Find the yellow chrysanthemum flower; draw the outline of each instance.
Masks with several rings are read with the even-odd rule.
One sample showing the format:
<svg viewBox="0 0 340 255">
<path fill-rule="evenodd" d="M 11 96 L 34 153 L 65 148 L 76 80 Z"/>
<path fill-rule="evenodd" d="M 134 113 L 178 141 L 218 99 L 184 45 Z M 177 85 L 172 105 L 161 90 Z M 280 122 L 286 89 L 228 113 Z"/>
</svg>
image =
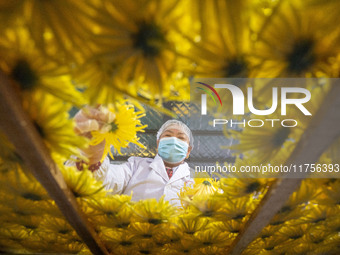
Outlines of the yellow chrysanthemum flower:
<svg viewBox="0 0 340 255">
<path fill-rule="evenodd" d="M 72 239 L 80 239 L 74 230 L 68 222 L 64 219 L 56 217 L 45 217 L 40 223 L 39 228 L 41 232 L 40 234 L 42 238 L 49 235 L 53 236 L 54 234 L 55 239 L 63 239 L 58 241 L 67 243 L 68 242 Z"/>
<path fill-rule="evenodd" d="M 0 40 L 0 52 L 1 56 L 0 63 L 0 69 L 4 72 L 19 85 L 23 98 L 29 98 L 29 95 L 37 90 L 42 90 L 55 96 L 63 100 L 70 102 L 75 105 L 80 106 L 86 103 L 86 102 L 81 93 L 77 91 L 69 75 L 69 68 L 53 58 L 47 58 L 35 45 L 31 38 L 30 38 L 27 30 L 21 27 L 17 27 L 14 29 L 10 29 L 6 30 Z"/>
<path fill-rule="evenodd" d="M 105 229 L 105 230 L 101 232 L 101 238 L 105 241 L 105 245 L 111 250 L 123 249 L 132 253 L 133 251 L 133 244 L 139 242 L 139 239 L 132 233 L 128 231 L 124 231 L 120 230 L 118 231 L 114 229 Z"/>
<path fill-rule="evenodd" d="M 282 227 L 280 226 L 268 225 L 262 229 L 259 235 L 259 238 L 264 239 L 268 238 L 268 237 L 272 236 L 277 233 L 277 231 Z"/>
<path fill-rule="evenodd" d="M 88 170 L 79 171 L 73 167 L 62 167 L 61 170 L 66 183 L 75 197 L 78 198 L 90 198 L 94 199 L 106 197 L 106 192 L 102 183 L 96 180 L 93 176 L 92 172 Z"/>
<path fill-rule="evenodd" d="M 95 32 L 95 41 L 98 47 L 96 52 L 90 56 L 85 65 L 80 67 L 81 71 L 85 69 L 87 73 L 93 73 L 98 78 L 89 80 L 83 79 L 79 82 L 87 82 L 89 89 L 85 93 L 95 94 L 94 98 L 103 99 L 107 103 L 105 94 L 112 95 L 119 93 L 136 97 L 141 94 L 149 100 L 161 99 L 163 91 L 176 91 L 176 84 L 170 81 L 172 74 L 176 73 L 176 63 L 179 56 L 177 48 L 183 47 L 184 42 L 178 30 L 189 30 L 190 22 L 185 11 L 186 1 L 180 2 L 174 0 L 163 2 L 152 0 L 147 0 L 128 2 L 114 2 L 106 0 L 95 8 L 94 19 L 100 26 Z M 77 70 L 75 77 L 77 81 Z"/>
<path fill-rule="evenodd" d="M 245 221 L 241 220 L 231 220 L 227 221 L 222 221 L 217 223 L 215 229 L 217 230 L 215 231 L 227 232 L 231 233 L 230 238 L 234 238 L 239 234 L 243 227 L 245 223 Z"/>
<path fill-rule="evenodd" d="M 146 241 L 151 241 L 152 239 L 155 234 L 161 231 L 165 231 L 167 229 L 161 224 L 155 225 L 150 223 L 132 222 L 128 230 L 141 240 Z"/>
<path fill-rule="evenodd" d="M 88 214 L 89 220 L 94 223 L 94 225 L 98 226 L 102 226 L 110 228 L 118 228 L 123 229 L 127 228 L 132 220 L 133 213 L 133 205 L 131 201 L 131 196 L 123 195 L 115 195 L 111 196 L 107 196 L 107 197 L 94 200 L 87 201 L 86 206 L 91 208 L 94 210 Z"/>
<path fill-rule="evenodd" d="M 39 182 L 35 180 L 33 176 L 27 175 L 20 171 L 13 171 L 9 173 L 2 179 L 0 179 L 0 183 L 2 188 L 0 191 L 0 203 L 7 208 L 10 209 L 11 214 L 7 217 L 15 217 L 15 215 L 21 216 L 30 215 L 37 215 L 43 213 L 49 213 L 53 215 L 60 215 L 60 212 L 55 205 Z"/>
<path fill-rule="evenodd" d="M 91 145 L 97 145 L 104 141 L 105 141 L 105 146 L 102 158 L 102 160 L 105 158 L 108 152 L 113 159 L 113 156 L 111 150 L 111 145 L 118 153 L 122 154 L 121 153 L 120 149 L 127 147 L 129 143 L 133 143 L 145 149 L 144 145 L 138 142 L 139 138 L 137 136 L 137 131 L 143 132 L 143 129 L 148 125 L 141 125 L 140 118 L 145 115 L 142 111 L 136 112 L 134 110 L 134 106 L 125 104 L 120 104 L 117 108 L 117 113 L 111 108 L 107 109 L 115 113 L 115 118 L 112 122 L 108 123 L 100 130 L 91 132 L 92 136 Z"/>
<path fill-rule="evenodd" d="M 304 235 L 303 239 L 303 243 L 304 242 L 313 246 L 315 247 L 313 248 L 318 248 L 315 246 L 320 246 L 329 236 L 330 238 L 331 233 L 325 229 L 316 229 L 318 230 L 314 230 L 310 231 Z"/>
<path fill-rule="evenodd" d="M 335 16 L 331 15 L 321 5 L 319 9 L 310 10 L 304 7 L 302 1 L 288 1 L 282 0 L 276 7 L 274 12 L 268 17 L 259 33 L 255 49 L 255 55 L 258 59 L 260 65 L 258 65 L 258 77 L 295 77 L 299 76 L 306 77 L 317 77 L 323 75 L 334 77 L 334 72 L 331 58 L 335 56 L 339 53 L 339 28 L 336 24 L 335 20 Z"/>
<path fill-rule="evenodd" d="M 233 173 L 224 178 L 221 178 L 219 182 L 220 184 L 219 188 L 224 192 L 220 196 L 226 196 L 229 198 L 238 198 L 238 197 L 254 195 L 257 196 L 263 195 L 271 184 L 272 184 L 273 180 L 268 178 L 257 178 L 266 176 L 261 173 L 247 173 L 233 174 Z M 242 160 L 239 158 L 237 158 L 235 163 L 236 169 L 240 169 L 241 166 L 254 166 L 255 164 L 248 160 Z"/>
<path fill-rule="evenodd" d="M 329 207 L 322 205 L 313 204 L 309 204 L 303 213 L 301 213 L 301 217 L 298 221 L 302 223 L 323 224 L 324 222 L 327 218 L 331 218 L 336 216 L 339 215 L 340 209 L 340 208 L 336 207 L 329 208 Z"/>
<path fill-rule="evenodd" d="M 51 56 L 59 55 L 61 60 L 65 58 L 71 61 L 81 61 L 86 54 L 93 48 L 93 43 L 91 39 L 92 33 L 98 26 L 93 20 L 92 15 L 94 11 L 92 5 L 96 5 L 97 1 L 90 1 L 82 2 L 62 0 L 53 0 L 48 2 L 32 0 L 23 0 L 21 4 L 17 6 L 16 18 L 21 20 L 29 28 L 30 34 L 39 48 L 47 54 Z"/>
<path fill-rule="evenodd" d="M 134 245 L 133 247 L 136 254 L 161 254 L 161 248 L 157 246 L 154 242 L 139 242 L 135 244 Z"/>
<path fill-rule="evenodd" d="M 339 254 L 340 250 L 339 244 L 340 240 L 340 236 L 337 231 L 336 233 L 335 233 L 331 235 L 327 239 L 323 241 L 323 245 L 325 248 L 325 246 L 329 248 L 326 251 L 321 251 L 320 254 L 322 254 L 324 252 L 325 254 L 329 253 L 330 254 Z"/>
<path fill-rule="evenodd" d="M 0 227 L 0 243 L 2 247 L 4 247 L 5 252 L 6 251 L 19 251 L 23 252 L 24 250 L 20 242 L 28 238 L 29 234 L 28 233 L 25 229 L 18 225 L 9 224 L 5 224 L 1 229 Z"/>
<path fill-rule="evenodd" d="M 218 78 L 231 77 L 245 78 L 251 76 L 252 69 L 249 57 L 252 46 L 251 33 L 249 25 L 249 21 L 251 13 L 247 7 L 249 1 L 209 1 L 193 2 L 193 6 L 198 14 L 194 14 L 200 22 L 200 34 L 191 33 L 192 38 L 185 37 L 191 41 L 189 52 L 190 59 L 195 63 L 184 67 L 184 71 L 190 68 L 189 73 L 198 77 Z"/>
<path fill-rule="evenodd" d="M 193 235 L 197 232 L 205 229 L 209 221 L 207 218 L 195 217 L 195 215 L 187 214 L 183 214 L 185 215 L 181 215 L 178 217 L 176 217 L 176 221 L 174 222 L 176 226 L 177 229 L 181 232 L 188 235 Z"/>
<path fill-rule="evenodd" d="M 218 214 L 214 217 L 218 220 L 224 221 L 233 220 L 246 220 L 254 210 L 256 205 L 259 203 L 259 200 L 247 197 L 244 197 L 235 199 L 232 200 L 226 199 L 220 209 Z"/>
<path fill-rule="evenodd" d="M 231 237 L 230 239 L 230 234 L 226 232 L 222 232 L 216 231 L 213 229 L 208 229 L 210 230 L 205 230 L 197 232 L 195 235 L 196 242 L 200 244 L 202 248 L 210 246 L 225 247 L 230 245 L 233 239 Z"/>
<path fill-rule="evenodd" d="M 300 242 L 300 238 L 302 238 L 308 230 L 309 226 L 308 224 L 302 224 L 298 225 L 294 225 L 290 226 L 291 225 L 284 226 L 281 228 L 280 229 L 277 234 L 278 234 L 288 239 L 289 240 L 299 240 Z"/>
<path fill-rule="evenodd" d="M 174 207 L 169 203 L 170 202 L 163 199 L 165 198 L 162 198 L 157 201 L 156 199 L 152 199 L 144 200 L 137 202 L 134 206 L 134 217 L 136 221 L 141 222 L 147 222 L 151 224 L 157 225 L 159 224 L 168 222 L 171 217 L 173 217 L 176 212 Z"/>
<path fill-rule="evenodd" d="M 74 131 L 74 123 L 69 117 L 68 112 L 71 106 L 49 95 L 39 92 L 33 94 L 31 100 L 24 100 L 23 105 L 24 109 L 28 114 L 41 137 L 50 151 L 54 159 L 58 161 L 66 161 L 73 155 L 79 155 L 81 158 L 79 148 L 84 148 L 88 141 L 83 137 L 76 135 Z"/>
<path fill-rule="evenodd" d="M 178 242 L 173 243 L 166 245 L 166 247 L 161 251 L 165 254 L 174 255 L 179 254 L 183 254 L 194 255 L 199 254 L 198 252 L 198 248 L 201 246 L 194 241 L 195 240 L 182 239 Z"/>
<path fill-rule="evenodd" d="M 217 191 L 218 185 L 217 181 L 211 178 L 195 178 L 195 182 L 192 184 L 187 185 L 186 183 L 179 193 L 179 198 L 181 201 L 182 206 L 184 207 L 189 203 L 185 201 L 187 200 L 191 200 L 194 196 L 198 196 L 212 194 L 216 192 Z"/>
<path fill-rule="evenodd" d="M 86 247 L 84 243 L 80 241 L 82 240 L 76 241 L 70 241 L 66 243 L 58 242 L 46 242 L 38 236 L 32 236 L 22 241 L 22 245 L 31 253 L 51 253 L 51 252 L 59 254 L 77 254 L 81 251 Z"/>
<path fill-rule="evenodd" d="M 272 226 L 281 226 L 284 224 L 294 224 L 305 223 L 300 221 L 301 218 L 304 214 L 304 207 L 302 206 L 298 206 L 294 208 L 290 208 L 289 206 L 285 206 L 278 211 L 270 221 L 269 224 Z"/>
<path fill-rule="evenodd" d="M 227 254 L 229 250 L 223 247 L 222 248 L 215 246 L 209 246 L 207 247 L 196 249 L 195 250 L 196 253 L 195 254 L 210 255 L 223 254 Z"/>
<path fill-rule="evenodd" d="M 1 181 L 2 186 L 2 190 L 8 192 L 8 195 L 11 195 L 34 201 L 38 201 L 50 199 L 46 191 L 42 186 L 31 174 L 25 173 L 21 171 L 12 172 L 5 177 L 7 178 Z"/>
<path fill-rule="evenodd" d="M 285 240 L 284 238 L 280 236 L 274 236 L 276 235 L 272 236 L 263 240 L 262 241 L 262 247 L 261 247 L 263 251 L 268 252 L 270 252 L 267 254 L 273 253 L 275 253 L 274 254 L 279 252 L 282 250 L 282 246 L 281 248 L 280 245 Z M 266 254 L 265 252 L 264 254 Z"/>
<path fill-rule="evenodd" d="M 25 216 L 13 217 L 13 214 L 12 217 L 8 217 L 8 221 L 5 223 L 11 224 L 11 228 L 16 228 L 20 229 L 21 228 L 25 231 L 26 231 L 29 236 L 30 236 L 34 235 L 37 231 L 38 228 L 41 221 L 41 217 L 37 215 L 35 216 Z"/>
</svg>

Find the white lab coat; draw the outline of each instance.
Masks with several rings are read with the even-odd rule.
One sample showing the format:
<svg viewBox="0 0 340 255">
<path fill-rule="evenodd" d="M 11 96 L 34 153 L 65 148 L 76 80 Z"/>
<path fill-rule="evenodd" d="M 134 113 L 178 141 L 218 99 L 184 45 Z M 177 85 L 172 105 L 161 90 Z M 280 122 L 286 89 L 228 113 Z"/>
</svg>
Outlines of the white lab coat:
<svg viewBox="0 0 340 255">
<path fill-rule="evenodd" d="M 154 158 L 130 157 L 126 163 L 119 165 L 111 164 L 109 159 L 106 158 L 99 169 L 93 173 L 96 179 L 102 181 L 106 189 L 111 191 L 115 194 L 125 194 L 130 195 L 132 191 L 132 200 L 135 201 L 142 199 L 154 198 L 158 199 L 164 195 L 164 199 L 169 201 L 172 205 L 180 206 L 180 202 L 178 198 L 178 193 L 186 182 L 188 185 L 194 181 L 190 178 L 190 170 L 187 163 L 181 163 L 170 179 L 167 174 L 162 158 L 158 155 Z"/>
</svg>

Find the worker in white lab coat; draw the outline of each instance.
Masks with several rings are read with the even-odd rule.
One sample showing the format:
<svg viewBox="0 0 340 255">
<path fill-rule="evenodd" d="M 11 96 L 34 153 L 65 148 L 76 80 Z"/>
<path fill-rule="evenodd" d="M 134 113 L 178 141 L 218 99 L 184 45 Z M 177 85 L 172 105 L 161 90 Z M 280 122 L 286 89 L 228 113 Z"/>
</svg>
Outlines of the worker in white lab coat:
<svg viewBox="0 0 340 255">
<path fill-rule="evenodd" d="M 99 180 L 103 181 L 105 188 L 115 194 L 125 194 L 130 195 L 132 191 L 132 200 L 137 201 L 141 199 L 155 198 L 158 199 L 164 195 L 164 199 L 175 205 L 180 205 L 178 194 L 182 187 L 186 184 L 194 182 L 190 177 L 190 170 L 188 165 L 184 160 L 188 158 L 193 146 L 193 137 L 189 128 L 183 123 L 177 120 L 169 120 L 163 124 L 157 134 L 157 142 L 158 154 L 153 158 L 130 157 L 126 163 L 119 165 L 111 163 L 108 157 L 100 164 L 94 164 L 94 176 Z M 92 161 L 99 158 L 101 154 L 96 152 L 101 145 L 92 148 L 87 153 Z M 78 120 L 78 127 L 85 131 L 88 127 L 84 127 L 84 118 L 80 123 Z M 76 115 L 76 122 L 80 117 Z"/>
</svg>

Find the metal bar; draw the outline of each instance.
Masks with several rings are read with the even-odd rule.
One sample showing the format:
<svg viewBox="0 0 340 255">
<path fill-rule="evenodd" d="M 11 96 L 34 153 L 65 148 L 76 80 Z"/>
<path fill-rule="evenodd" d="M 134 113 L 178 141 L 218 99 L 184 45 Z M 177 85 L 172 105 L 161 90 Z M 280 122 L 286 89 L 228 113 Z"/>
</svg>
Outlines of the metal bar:
<svg viewBox="0 0 340 255">
<path fill-rule="evenodd" d="M 308 164 L 315 163 L 322 154 L 340 135 L 340 84 L 333 84 L 332 89 L 326 97 L 323 103 L 313 118 L 308 128 L 300 140 L 291 157 L 287 160 L 286 165 L 294 164 L 298 165 L 308 163 Z M 244 227 L 231 246 L 229 254 L 233 255 L 240 254 L 258 235 L 264 227 L 268 225 L 273 216 L 279 211 L 288 199 L 291 194 L 298 188 L 304 176 L 300 175 L 299 178 L 290 178 L 278 179 L 276 183 L 271 187 Z"/>
<path fill-rule="evenodd" d="M 107 250 L 98 238 L 93 228 L 86 219 L 85 215 L 79 208 L 76 200 L 72 193 L 67 186 L 59 169 L 51 158 L 45 145 L 31 121 L 22 108 L 20 100 L 14 89 L 14 85 L 3 72 L 0 71 L 0 127 L 14 145 L 18 153 L 22 158 L 27 166 L 36 178 L 43 186 L 57 205 L 66 218 L 94 255 L 95 254 L 108 254 Z"/>
</svg>

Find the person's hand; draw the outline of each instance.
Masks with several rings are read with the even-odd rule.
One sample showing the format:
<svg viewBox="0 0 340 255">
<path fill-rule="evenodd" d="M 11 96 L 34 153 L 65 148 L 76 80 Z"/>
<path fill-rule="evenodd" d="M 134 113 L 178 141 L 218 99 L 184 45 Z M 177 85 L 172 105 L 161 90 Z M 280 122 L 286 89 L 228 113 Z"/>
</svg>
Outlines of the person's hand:
<svg viewBox="0 0 340 255">
<path fill-rule="evenodd" d="M 75 124 L 75 132 L 79 135 L 84 136 L 90 139 L 92 138 L 91 131 L 100 130 L 108 123 L 112 122 L 116 116 L 112 112 L 100 107 L 101 106 L 94 107 L 86 106 L 77 113 L 74 118 Z M 102 157 L 105 145 L 104 141 L 99 144 L 94 146 L 90 146 L 87 148 L 82 150 L 82 152 L 89 160 L 88 165 L 97 163 Z"/>
</svg>

